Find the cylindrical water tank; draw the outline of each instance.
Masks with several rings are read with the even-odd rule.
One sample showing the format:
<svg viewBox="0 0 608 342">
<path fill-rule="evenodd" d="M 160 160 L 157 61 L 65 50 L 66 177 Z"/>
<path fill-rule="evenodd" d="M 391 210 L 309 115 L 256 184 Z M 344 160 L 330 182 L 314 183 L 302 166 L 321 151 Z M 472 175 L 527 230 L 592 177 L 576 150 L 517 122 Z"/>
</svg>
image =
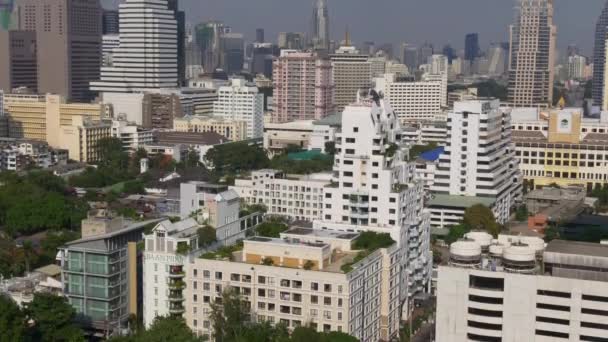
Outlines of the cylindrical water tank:
<svg viewBox="0 0 608 342">
<path fill-rule="evenodd" d="M 520 237 L 520 242 L 527 245 L 532 249 L 538 254 L 543 252 L 545 247 L 545 243 L 543 239 L 536 237 Z"/>
<path fill-rule="evenodd" d="M 497 258 L 502 257 L 505 246 L 504 246 L 500 244 L 491 244 L 489 248 L 489 254 L 493 257 Z"/>
<path fill-rule="evenodd" d="M 488 250 L 488 247 L 492 244 L 493 236 L 486 232 L 477 231 L 473 231 L 466 234 L 465 233 L 465 238 L 469 240 L 472 240 L 478 243 L 481 247 L 484 252 Z"/>
<path fill-rule="evenodd" d="M 479 266 L 481 262 L 481 246 L 477 242 L 473 241 L 459 241 L 455 242 L 450 245 L 450 263 L 465 266 L 470 266 L 472 267 Z"/>
<path fill-rule="evenodd" d="M 505 270 L 510 272 L 525 273 L 533 273 L 536 268 L 536 254 L 535 250 L 526 245 L 520 244 L 514 244 L 509 247 L 504 249 L 503 254 L 503 265 Z"/>
</svg>

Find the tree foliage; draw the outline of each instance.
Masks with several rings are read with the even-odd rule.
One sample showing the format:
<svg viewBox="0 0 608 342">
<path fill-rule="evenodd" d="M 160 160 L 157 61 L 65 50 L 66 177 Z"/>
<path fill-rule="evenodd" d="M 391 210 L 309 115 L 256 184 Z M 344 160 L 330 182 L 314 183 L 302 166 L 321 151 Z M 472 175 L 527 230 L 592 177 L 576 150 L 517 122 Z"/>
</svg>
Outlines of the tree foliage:
<svg viewBox="0 0 608 342">
<path fill-rule="evenodd" d="M 326 171 L 331 171 L 333 167 L 333 157 L 326 155 L 316 156 L 309 160 L 290 160 L 287 154 L 281 154 L 273 158 L 270 163 L 270 167 L 274 169 L 280 170 L 288 174 L 307 174 Z"/>
<path fill-rule="evenodd" d="M 29 340 L 27 326 L 25 316 L 17 304 L 7 296 L 0 294 L 0 342 L 16 342 L 27 341 Z"/>
<path fill-rule="evenodd" d="M 524 204 L 523 204 L 519 206 L 516 211 L 516 220 L 522 222 L 526 221 L 527 220 L 529 216 L 529 212 L 526 205 Z"/>
<path fill-rule="evenodd" d="M 208 225 L 203 226 L 205 227 L 200 228 L 197 230 L 198 238 L 198 243 L 200 247 L 206 247 L 217 241 L 216 234 L 216 230 L 212 227 Z"/>
<path fill-rule="evenodd" d="M 487 232 L 495 237 L 499 234 L 501 230 L 501 226 L 497 223 L 493 213 L 489 208 L 481 204 L 477 204 L 466 209 L 464 215 L 463 224 L 473 230 L 483 230 Z"/>
<path fill-rule="evenodd" d="M 455 242 L 460 239 L 463 238 L 466 233 L 470 232 L 471 228 L 466 225 L 462 224 L 458 224 L 460 225 L 453 226 L 449 228 L 449 232 L 448 234 L 444 239 L 444 241 L 448 244 Z"/>
<path fill-rule="evenodd" d="M 272 217 L 260 224 L 255 228 L 257 235 L 265 237 L 275 238 L 279 238 L 281 233 L 287 230 L 288 226 L 283 219 Z"/>
<path fill-rule="evenodd" d="M 197 337 L 195 333 L 190 329 L 182 318 L 164 317 L 157 317 L 152 324 L 149 329 L 141 331 L 129 336 L 110 339 L 109 342 L 193 342 L 199 342 L 203 341 L 201 338 Z"/>
<path fill-rule="evenodd" d="M 251 145 L 246 142 L 238 142 L 215 146 L 206 153 L 205 158 L 214 168 L 217 173 L 222 174 L 237 174 L 244 171 L 248 171 L 260 169 L 269 166 L 269 160 L 264 150 L 259 145 Z"/>
</svg>

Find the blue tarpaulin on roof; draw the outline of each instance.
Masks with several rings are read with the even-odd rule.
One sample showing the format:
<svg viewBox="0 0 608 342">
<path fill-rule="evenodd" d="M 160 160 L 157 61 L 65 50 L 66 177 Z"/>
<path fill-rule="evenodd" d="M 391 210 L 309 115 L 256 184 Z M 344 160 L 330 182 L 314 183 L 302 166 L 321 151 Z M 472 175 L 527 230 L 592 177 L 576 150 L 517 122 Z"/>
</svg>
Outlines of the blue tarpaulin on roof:
<svg viewBox="0 0 608 342">
<path fill-rule="evenodd" d="M 444 147 L 439 147 L 437 148 L 420 154 L 420 158 L 421 158 L 428 161 L 436 161 L 444 151 Z"/>
</svg>

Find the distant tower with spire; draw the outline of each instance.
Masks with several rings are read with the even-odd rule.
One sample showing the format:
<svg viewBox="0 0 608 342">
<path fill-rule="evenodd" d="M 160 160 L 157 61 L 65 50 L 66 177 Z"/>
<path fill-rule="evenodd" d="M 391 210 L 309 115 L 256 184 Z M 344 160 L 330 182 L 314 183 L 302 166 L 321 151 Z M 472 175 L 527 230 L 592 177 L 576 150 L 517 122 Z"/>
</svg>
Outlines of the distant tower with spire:
<svg viewBox="0 0 608 342">
<path fill-rule="evenodd" d="M 329 37 L 329 18 L 327 5 L 326 0 L 315 0 L 315 4 L 313 9 L 312 24 L 312 33 L 311 35 L 313 48 L 316 50 L 323 50 L 328 51 L 330 42 Z"/>
</svg>

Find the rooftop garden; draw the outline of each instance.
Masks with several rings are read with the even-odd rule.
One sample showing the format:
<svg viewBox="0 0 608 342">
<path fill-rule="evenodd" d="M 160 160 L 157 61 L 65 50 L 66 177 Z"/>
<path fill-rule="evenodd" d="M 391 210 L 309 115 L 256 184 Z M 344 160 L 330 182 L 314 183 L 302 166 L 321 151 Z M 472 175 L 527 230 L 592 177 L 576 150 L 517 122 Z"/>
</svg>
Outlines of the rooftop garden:
<svg viewBox="0 0 608 342">
<path fill-rule="evenodd" d="M 232 253 L 239 251 L 243 249 L 243 243 L 242 241 L 236 244 L 228 246 L 224 246 L 215 251 L 204 253 L 199 257 L 203 259 L 216 260 L 228 259 L 232 261 L 234 258 Z"/>
<path fill-rule="evenodd" d="M 258 225 L 255 229 L 256 235 L 259 236 L 271 238 L 280 238 L 280 233 L 284 232 L 289 229 L 289 228 L 284 219 L 280 217 L 269 217 L 266 221 Z"/>
<path fill-rule="evenodd" d="M 354 268 L 353 266 L 377 250 L 382 248 L 386 248 L 394 244 L 395 242 L 388 233 L 377 233 L 368 231 L 360 234 L 354 241 L 352 245 L 352 250 L 360 250 L 352 261 L 341 266 L 342 272 L 347 273 L 351 272 Z"/>
</svg>

